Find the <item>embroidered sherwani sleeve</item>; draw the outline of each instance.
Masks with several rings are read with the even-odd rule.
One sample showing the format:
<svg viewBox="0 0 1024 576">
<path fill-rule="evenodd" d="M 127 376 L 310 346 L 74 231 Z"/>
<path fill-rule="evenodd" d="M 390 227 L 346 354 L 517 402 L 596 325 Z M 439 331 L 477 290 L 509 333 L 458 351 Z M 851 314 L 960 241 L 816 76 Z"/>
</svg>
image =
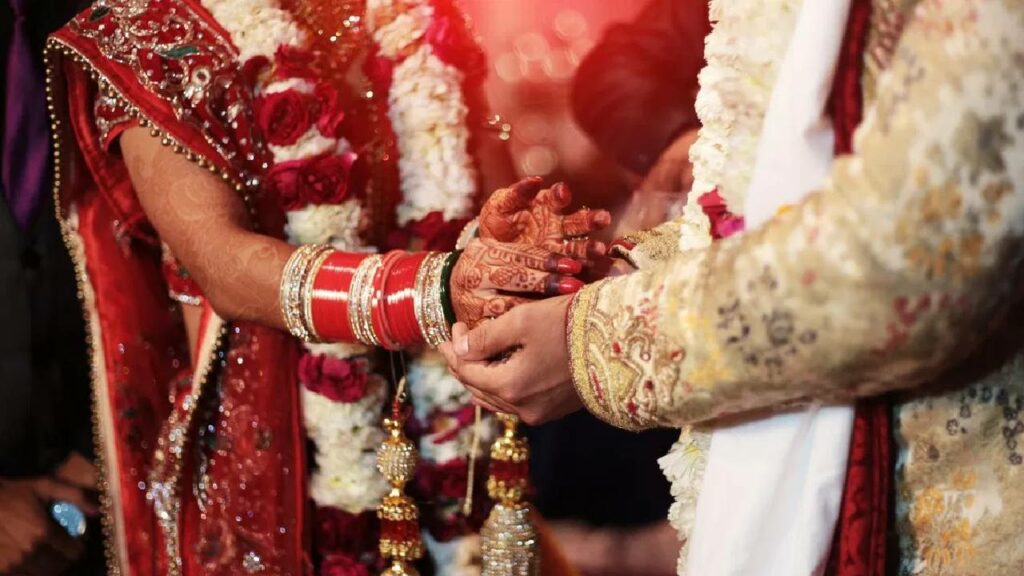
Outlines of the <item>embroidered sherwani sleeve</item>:
<svg viewBox="0 0 1024 576">
<path fill-rule="evenodd" d="M 974 349 L 1020 292 L 1024 271 L 1024 25 L 1024 6 L 1008 0 L 924 1 L 909 20 L 889 70 L 880 78 L 877 96 L 857 134 L 854 154 L 837 159 L 823 189 L 758 229 L 701 250 L 685 252 L 651 269 L 590 285 L 576 296 L 570 316 L 570 347 L 574 382 L 588 409 L 613 424 L 632 429 L 663 425 L 675 426 L 781 404 L 814 400 L 842 400 L 921 384 Z"/>
</svg>

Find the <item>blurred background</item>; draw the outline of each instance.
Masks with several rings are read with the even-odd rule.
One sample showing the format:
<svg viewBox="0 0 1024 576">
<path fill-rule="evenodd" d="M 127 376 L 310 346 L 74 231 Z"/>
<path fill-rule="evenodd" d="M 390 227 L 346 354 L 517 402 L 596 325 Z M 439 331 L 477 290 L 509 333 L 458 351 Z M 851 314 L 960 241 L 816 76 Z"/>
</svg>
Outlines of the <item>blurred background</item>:
<svg viewBox="0 0 1024 576">
<path fill-rule="evenodd" d="M 552 180 L 566 180 L 580 202 L 592 207 L 614 208 L 626 202 L 631 177 L 613 161 L 602 156 L 573 120 L 570 104 L 571 82 L 581 62 L 609 25 L 632 19 L 646 3 L 642 0 L 464 0 L 463 5 L 469 14 L 489 57 L 490 73 L 487 83 L 487 94 L 493 110 L 506 118 L 513 127 L 511 148 L 519 175 L 540 175 Z"/>
</svg>

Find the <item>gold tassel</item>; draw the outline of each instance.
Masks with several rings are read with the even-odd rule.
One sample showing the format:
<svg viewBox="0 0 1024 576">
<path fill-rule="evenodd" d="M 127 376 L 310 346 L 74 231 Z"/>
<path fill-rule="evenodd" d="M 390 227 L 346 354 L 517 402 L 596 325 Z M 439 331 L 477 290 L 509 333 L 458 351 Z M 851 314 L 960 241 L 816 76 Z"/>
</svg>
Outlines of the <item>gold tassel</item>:
<svg viewBox="0 0 1024 576">
<path fill-rule="evenodd" d="M 404 422 L 403 403 L 405 395 L 405 376 L 402 377 L 394 400 L 391 417 L 384 420 L 387 437 L 377 452 L 377 467 L 391 485 L 391 491 L 384 498 L 378 511 L 378 516 L 381 522 L 381 533 L 379 548 L 382 557 L 391 565 L 382 572 L 380 576 L 420 576 L 412 563 L 423 557 L 424 549 L 419 524 L 418 509 L 414 500 L 404 493 L 404 487 L 413 477 L 418 461 L 418 453 L 414 444 L 404 435 Z"/>
<path fill-rule="evenodd" d="M 528 470 L 529 448 L 526 439 L 517 435 L 518 420 L 515 416 L 507 414 L 497 414 L 504 427 L 504 433 L 492 444 L 490 468 L 487 484 L 488 494 L 496 502 L 481 531 L 482 543 L 482 576 L 540 576 L 540 557 L 537 532 L 531 517 L 531 510 L 525 494 L 528 487 Z"/>
</svg>

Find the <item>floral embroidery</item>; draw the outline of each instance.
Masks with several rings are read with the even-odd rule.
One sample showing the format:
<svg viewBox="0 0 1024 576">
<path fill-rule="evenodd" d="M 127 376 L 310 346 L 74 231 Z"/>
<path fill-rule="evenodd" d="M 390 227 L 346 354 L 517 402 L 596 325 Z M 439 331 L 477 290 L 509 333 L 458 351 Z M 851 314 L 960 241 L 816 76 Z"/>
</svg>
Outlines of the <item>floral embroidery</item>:
<svg viewBox="0 0 1024 576">
<path fill-rule="evenodd" d="M 570 315 L 569 344 L 574 382 L 588 409 L 624 428 L 692 425 L 723 415 L 802 402 L 841 400 L 896 391 L 897 503 L 900 573 L 909 576 L 1016 574 L 1024 563 L 1017 519 L 1024 511 L 1021 492 L 1024 376 L 1024 342 L 1017 329 L 1024 320 L 1018 297 L 1023 270 L 1019 247 L 1024 237 L 1024 67 L 1023 5 L 1003 0 L 951 4 L 937 0 L 876 0 L 877 17 L 868 74 L 878 74 L 851 154 L 837 158 L 821 190 L 763 226 L 703 249 L 677 253 L 627 276 L 605 280 L 578 293 Z M 694 156 L 714 170 L 733 169 L 732 163 L 715 164 L 727 154 L 742 155 L 742 145 L 724 140 Z M 635 349 L 624 343 L 642 343 L 653 351 L 653 363 L 622 362 Z M 674 373 L 662 367 L 670 351 L 684 351 Z"/>
</svg>

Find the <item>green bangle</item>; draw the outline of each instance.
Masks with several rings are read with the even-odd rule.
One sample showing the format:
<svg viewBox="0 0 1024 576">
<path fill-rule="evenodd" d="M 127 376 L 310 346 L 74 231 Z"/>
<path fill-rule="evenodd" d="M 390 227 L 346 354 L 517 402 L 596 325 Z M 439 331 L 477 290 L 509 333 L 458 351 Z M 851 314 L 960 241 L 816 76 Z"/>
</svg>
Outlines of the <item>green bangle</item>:
<svg viewBox="0 0 1024 576">
<path fill-rule="evenodd" d="M 450 281 L 455 264 L 463 252 L 462 250 L 455 250 L 448 256 L 443 265 L 441 272 L 441 303 L 445 318 L 449 326 L 454 325 L 457 320 L 451 298 Z"/>
</svg>

